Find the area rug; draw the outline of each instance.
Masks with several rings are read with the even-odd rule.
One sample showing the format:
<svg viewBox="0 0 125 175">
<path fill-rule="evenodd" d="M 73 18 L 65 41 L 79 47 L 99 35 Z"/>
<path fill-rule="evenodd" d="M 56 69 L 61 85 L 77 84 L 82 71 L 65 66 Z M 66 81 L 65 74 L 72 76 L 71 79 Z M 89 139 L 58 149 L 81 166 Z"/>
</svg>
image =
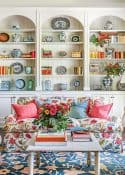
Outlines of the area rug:
<svg viewBox="0 0 125 175">
<path fill-rule="evenodd" d="M 95 175 L 94 168 L 94 159 L 92 159 L 92 164 L 89 168 L 86 164 L 86 153 L 76 152 L 75 153 L 71 152 L 66 153 L 62 152 L 57 153 L 49 152 L 48 153 L 44 152 L 45 153 L 41 153 L 41 163 L 39 168 L 38 169 L 35 165 L 34 170 L 34 175 Z M 0 175 L 28 175 L 28 167 L 27 160 L 28 158 L 27 153 L 15 154 L 9 153 L 6 153 L 2 154 L 2 159 L 0 165 Z M 125 154 L 103 152 L 100 154 L 101 166 L 101 175 L 125 175 Z"/>
</svg>

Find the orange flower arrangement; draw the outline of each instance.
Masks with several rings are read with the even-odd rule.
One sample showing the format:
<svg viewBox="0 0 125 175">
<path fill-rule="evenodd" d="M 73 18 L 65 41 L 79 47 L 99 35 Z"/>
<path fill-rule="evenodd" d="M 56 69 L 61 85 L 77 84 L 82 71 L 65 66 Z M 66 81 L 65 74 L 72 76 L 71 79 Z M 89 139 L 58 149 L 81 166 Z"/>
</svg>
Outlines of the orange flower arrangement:
<svg viewBox="0 0 125 175">
<path fill-rule="evenodd" d="M 110 63 L 105 67 L 105 71 L 107 72 L 107 75 L 111 75 L 118 76 L 120 75 L 125 71 L 125 67 L 120 65 L 119 63 L 115 63 L 115 64 Z"/>
<path fill-rule="evenodd" d="M 34 124 L 41 126 L 39 127 L 44 127 L 48 128 L 52 127 L 54 130 L 58 130 L 58 131 L 66 129 L 68 120 L 68 113 L 70 109 L 70 108 L 69 104 L 65 103 L 54 103 L 48 104 L 50 103 L 46 103 L 42 105 L 39 110 L 39 119 L 35 119 L 34 122 Z"/>
</svg>

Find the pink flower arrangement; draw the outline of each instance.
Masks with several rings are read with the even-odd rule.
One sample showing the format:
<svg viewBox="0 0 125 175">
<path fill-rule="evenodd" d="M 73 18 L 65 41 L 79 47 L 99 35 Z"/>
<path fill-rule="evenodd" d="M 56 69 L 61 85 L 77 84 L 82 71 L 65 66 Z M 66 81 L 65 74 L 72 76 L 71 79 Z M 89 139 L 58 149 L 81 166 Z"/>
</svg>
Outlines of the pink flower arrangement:
<svg viewBox="0 0 125 175">
<path fill-rule="evenodd" d="M 68 113 L 70 109 L 70 105 L 67 103 L 46 103 L 42 105 L 39 109 L 39 119 L 35 119 L 34 122 L 34 124 L 41 126 L 39 127 L 44 127 L 49 128 L 51 127 L 56 130 L 62 130 L 66 129 L 68 122 L 67 124 L 68 120 Z"/>
</svg>

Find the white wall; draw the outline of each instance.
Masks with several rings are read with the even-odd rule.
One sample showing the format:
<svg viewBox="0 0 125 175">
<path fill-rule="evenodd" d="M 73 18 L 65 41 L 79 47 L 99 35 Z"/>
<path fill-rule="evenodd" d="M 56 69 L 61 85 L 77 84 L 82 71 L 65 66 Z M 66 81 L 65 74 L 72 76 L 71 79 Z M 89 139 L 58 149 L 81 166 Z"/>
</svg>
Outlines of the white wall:
<svg viewBox="0 0 125 175">
<path fill-rule="evenodd" d="M 51 6 L 56 7 L 60 7 L 58 6 L 63 7 L 61 6 L 68 7 L 122 7 L 124 6 L 125 8 L 125 0 L 0 0 L 0 6 L 5 6 L 10 7 L 14 6 L 31 7 L 35 6 L 40 7 L 53 7 Z"/>
</svg>

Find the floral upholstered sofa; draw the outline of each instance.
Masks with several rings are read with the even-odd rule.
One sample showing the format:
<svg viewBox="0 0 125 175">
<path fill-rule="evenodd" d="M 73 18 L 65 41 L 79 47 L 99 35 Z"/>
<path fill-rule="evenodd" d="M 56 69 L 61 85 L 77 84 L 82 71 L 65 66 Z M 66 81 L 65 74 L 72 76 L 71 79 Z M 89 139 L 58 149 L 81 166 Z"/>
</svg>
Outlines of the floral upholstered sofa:
<svg viewBox="0 0 125 175">
<path fill-rule="evenodd" d="M 111 115 L 111 109 L 113 105 L 113 103 L 108 101 L 108 102 L 101 98 L 80 97 L 80 98 L 64 98 L 59 97 L 57 98 L 53 97 L 55 98 L 48 98 L 44 99 L 38 98 L 35 99 L 35 104 L 37 105 L 37 110 L 44 103 L 51 103 L 56 100 L 62 100 L 67 102 L 71 104 L 69 116 L 69 122 L 67 128 L 67 129 L 72 130 L 78 130 L 82 128 L 82 130 L 89 131 L 93 132 L 99 141 L 101 145 L 105 152 L 106 151 L 117 152 L 122 151 L 121 124 L 121 120 L 118 121 L 116 118 L 112 118 Z M 32 122 L 34 120 L 33 116 L 26 118 L 24 117 L 23 120 L 17 120 L 17 117 L 18 113 L 14 107 L 15 112 L 14 114 L 10 114 L 10 115 L 6 117 L 6 121 L 4 127 L 4 128 L 7 132 L 4 138 L 4 142 L 7 151 L 11 151 L 14 150 L 18 151 L 25 150 L 33 137 L 35 137 L 35 132 L 40 128 Z M 22 111 L 22 109 L 20 109 L 20 106 L 27 107 L 33 99 L 31 98 L 20 98 L 17 102 L 19 108 L 23 114 L 24 116 L 25 114 L 26 110 Z M 33 115 L 35 115 L 34 112 L 36 109 L 34 111 L 34 106 L 30 106 L 30 112 L 33 112 Z"/>
</svg>

